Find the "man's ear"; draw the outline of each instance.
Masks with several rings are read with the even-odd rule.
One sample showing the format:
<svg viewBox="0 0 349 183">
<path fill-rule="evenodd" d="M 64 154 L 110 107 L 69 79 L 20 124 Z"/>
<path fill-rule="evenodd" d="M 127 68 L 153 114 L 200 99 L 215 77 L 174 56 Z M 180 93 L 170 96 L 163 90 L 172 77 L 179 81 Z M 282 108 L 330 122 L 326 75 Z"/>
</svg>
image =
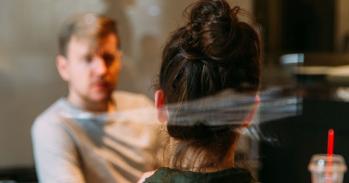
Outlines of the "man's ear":
<svg viewBox="0 0 349 183">
<path fill-rule="evenodd" d="M 163 123 L 167 122 L 168 118 L 168 114 L 166 109 L 165 108 L 165 95 L 163 90 L 160 89 L 155 92 L 155 106 L 157 110 L 158 120 L 162 123 Z"/>
<path fill-rule="evenodd" d="M 120 62 L 119 64 L 121 65 L 119 66 L 121 70 L 123 67 L 123 63 L 124 55 L 122 51 L 120 50 L 119 52 L 120 56 L 119 54 Z"/>
<path fill-rule="evenodd" d="M 60 75 L 63 80 L 68 81 L 69 79 L 68 64 L 68 60 L 62 55 L 57 55 L 56 58 L 56 66 L 58 71 Z"/>
</svg>

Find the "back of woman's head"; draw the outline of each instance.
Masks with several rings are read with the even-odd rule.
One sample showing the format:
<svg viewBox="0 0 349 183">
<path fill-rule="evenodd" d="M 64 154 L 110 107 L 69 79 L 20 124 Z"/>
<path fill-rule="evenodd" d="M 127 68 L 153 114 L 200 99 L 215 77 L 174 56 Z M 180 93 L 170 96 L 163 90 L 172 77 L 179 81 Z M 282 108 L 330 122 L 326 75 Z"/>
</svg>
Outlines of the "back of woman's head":
<svg viewBox="0 0 349 183">
<path fill-rule="evenodd" d="M 232 89 L 239 92 L 244 91 L 255 92 L 258 90 L 260 81 L 260 41 L 258 33 L 248 24 L 239 20 L 238 15 L 240 8 L 236 7 L 232 8 L 225 0 L 199 0 L 188 8 L 188 23 L 174 32 L 167 43 L 163 51 L 162 62 L 159 78 L 159 87 L 164 91 L 165 97 L 165 101 L 167 104 L 187 102 L 218 93 L 226 89 Z M 201 121 L 192 126 L 183 125 L 171 125 L 171 120 L 177 116 L 170 111 L 170 115 L 168 125 L 168 131 L 170 136 L 183 141 L 193 142 L 199 146 L 209 147 L 209 144 L 217 143 L 217 137 L 222 140 L 226 139 L 226 143 L 230 143 L 234 135 L 233 130 L 236 126 L 230 125 L 226 125 L 219 128 L 210 126 Z"/>
</svg>

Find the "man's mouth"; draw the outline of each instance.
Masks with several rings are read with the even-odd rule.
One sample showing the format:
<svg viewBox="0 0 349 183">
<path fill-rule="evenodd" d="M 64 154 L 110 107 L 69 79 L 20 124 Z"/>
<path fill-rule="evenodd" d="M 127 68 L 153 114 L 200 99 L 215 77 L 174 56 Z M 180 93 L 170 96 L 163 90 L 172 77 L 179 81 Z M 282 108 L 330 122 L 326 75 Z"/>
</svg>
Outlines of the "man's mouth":
<svg viewBox="0 0 349 183">
<path fill-rule="evenodd" d="M 108 82 L 102 82 L 104 81 L 100 82 L 96 82 L 92 84 L 92 87 L 100 90 L 105 90 L 110 88 L 110 86 Z"/>
</svg>

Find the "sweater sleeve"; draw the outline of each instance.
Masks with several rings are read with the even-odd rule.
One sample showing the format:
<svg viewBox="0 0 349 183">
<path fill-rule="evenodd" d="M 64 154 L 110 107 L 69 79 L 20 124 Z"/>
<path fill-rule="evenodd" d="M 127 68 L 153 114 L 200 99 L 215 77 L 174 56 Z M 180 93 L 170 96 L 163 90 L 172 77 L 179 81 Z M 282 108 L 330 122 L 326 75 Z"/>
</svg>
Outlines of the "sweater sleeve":
<svg viewBox="0 0 349 183">
<path fill-rule="evenodd" d="M 38 118 L 35 122 L 32 128 L 32 139 L 34 155 L 37 173 L 40 182 L 47 183 L 45 182 L 56 183 L 81 183 L 85 182 L 84 177 L 81 171 L 79 163 L 79 156 L 74 142 L 68 132 L 63 126 L 62 124 L 51 122 L 42 118 Z"/>
</svg>

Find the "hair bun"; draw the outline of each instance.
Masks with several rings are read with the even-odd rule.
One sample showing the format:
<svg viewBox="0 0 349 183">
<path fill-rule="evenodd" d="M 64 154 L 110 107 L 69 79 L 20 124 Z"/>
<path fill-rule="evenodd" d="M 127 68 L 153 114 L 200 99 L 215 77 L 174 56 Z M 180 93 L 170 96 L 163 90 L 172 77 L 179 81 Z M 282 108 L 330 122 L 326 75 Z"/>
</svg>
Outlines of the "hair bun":
<svg viewBox="0 0 349 183">
<path fill-rule="evenodd" d="M 195 48 L 199 50 L 209 58 L 213 60 L 221 60 L 228 54 L 225 54 L 235 47 L 232 45 L 235 41 L 236 37 L 236 33 L 238 30 L 238 23 L 237 14 L 240 9 L 241 8 L 235 7 L 232 9 L 226 1 L 222 0 L 201 0 L 191 6 L 187 28 L 189 35 L 192 35 L 190 43 L 194 43 L 199 47 Z"/>
<path fill-rule="evenodd" d="M 231 11 L 230 7 L 228 3 L 222 0 L 200 0 L 200 1 L 193 5 L 192 10 L 191 8 L 190 18 L 189 20 L 191 23 L 205 25 L 205 24 L 209 24 L 213 22 L 219 22 L 220 19 L 225 19 L 230 18 L 231 12 Z"/>
</svg>

